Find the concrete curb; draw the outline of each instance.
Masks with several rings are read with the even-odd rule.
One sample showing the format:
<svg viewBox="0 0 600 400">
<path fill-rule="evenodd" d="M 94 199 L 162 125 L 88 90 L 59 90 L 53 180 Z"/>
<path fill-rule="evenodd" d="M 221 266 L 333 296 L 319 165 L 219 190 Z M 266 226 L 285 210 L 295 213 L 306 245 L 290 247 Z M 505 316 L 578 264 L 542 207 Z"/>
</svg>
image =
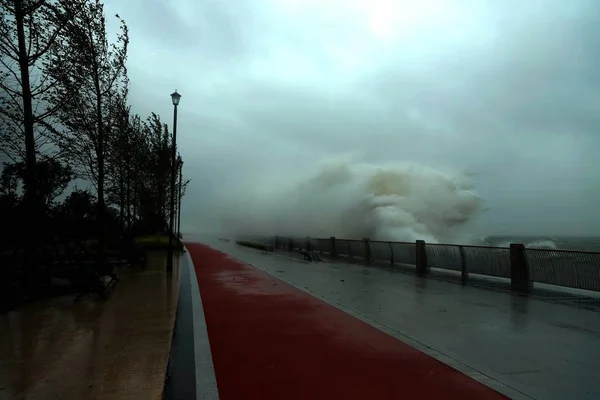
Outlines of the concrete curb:
<svg viewBox="0 0 600 400">
<path fill-rule="evenodd" d="M 163 397 L 167 400 L 189 400 L 196 399 L 219 400 L 218 392 L 204 313 L 198 284 L 192 260 L 187 249 L 180 259 L 180 285 L 176 316 L 167 375 L 168 377 Z"/>
<path fill-rule="evenodd" d="M 191 292 L 193 319 L 194 343 L 194 357 L 196 384 L 196 399 L 214 400 L 218 400 L 219 396 L 212 356 L 203 306 L 197 278 L 191 257 L 186 248 L 185 258 L 187 261 L 189 274 L 191 279 Z"/>
</svg>

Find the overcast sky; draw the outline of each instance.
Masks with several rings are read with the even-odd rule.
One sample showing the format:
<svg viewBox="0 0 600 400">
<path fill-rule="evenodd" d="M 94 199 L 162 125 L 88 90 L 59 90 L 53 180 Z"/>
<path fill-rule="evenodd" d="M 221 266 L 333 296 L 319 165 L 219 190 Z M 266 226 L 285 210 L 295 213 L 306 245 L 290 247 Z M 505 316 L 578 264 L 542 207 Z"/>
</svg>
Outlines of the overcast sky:
<svg viewBox="0 0 600 400">
<path fill-rule="evenodd" d="M 367 162 L 412 161 L 438 168 L 459 168 L 474 172 L 477 190 L 490 210 L 480 217 L 478 229 L 491 233 L 597 234 L 600 221 L 598 202 L 600 195 L 600 5 L 597 1 L 573 0 L 414 0 L 105 0 L 107 15 L 119 13 L 129 24 L 131 40 L 128 65 L 131 81 L 131 105 L 143 115 L 155 110 L 171 125 L 172 111 L 169 95 L 176 88 L 183 95 L 179 108 L 178 143 L 185 162 L 184 171 L 193 181 L 184 202 L 184 227 L 213 223 L 222 196 L 242 183 L 277 170 L 291 173 L 333 156 L 350 153 Z"/>
</svg>

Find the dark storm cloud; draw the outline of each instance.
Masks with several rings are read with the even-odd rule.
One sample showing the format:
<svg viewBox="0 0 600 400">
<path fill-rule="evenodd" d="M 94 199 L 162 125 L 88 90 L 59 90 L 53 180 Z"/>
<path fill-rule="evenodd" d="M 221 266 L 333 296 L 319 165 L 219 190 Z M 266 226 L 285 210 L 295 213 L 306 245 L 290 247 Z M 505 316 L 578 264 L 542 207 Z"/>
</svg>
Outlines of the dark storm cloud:
<svg viewBox="0 0 600 400">
<path fill-rule="evenodd" d="M 402 160 L 467 169 L 475 174 L 479 191 L 491 210 L 481 217 L 481 230 L 527 232 L 542 230 L 590 233 L 600 224 L 594 201 L 600 196 L 600 167 L 597 155 L 600 145 L 600 8 L 597 2 L 581 0 L 482 1 L 473 3 L 457 0 L 387 1 L 249 1 L 107 1 L 107 12 L 119 12 L 130 24 L 132 41 L 130 59 L 133 106 L 142 112 L 156 111 L 170 119 L 171 111 L 168 95 L 176 87 L 183 95 L 180 111 L 180 146 L 192 184 L 189 194 L 195 205 L 185 206 L 188 220 L 210 218 L 221 197 L 258 175 L 301 169 L 331 155 L 353 154 L 372 162 Z"/>
</svg>

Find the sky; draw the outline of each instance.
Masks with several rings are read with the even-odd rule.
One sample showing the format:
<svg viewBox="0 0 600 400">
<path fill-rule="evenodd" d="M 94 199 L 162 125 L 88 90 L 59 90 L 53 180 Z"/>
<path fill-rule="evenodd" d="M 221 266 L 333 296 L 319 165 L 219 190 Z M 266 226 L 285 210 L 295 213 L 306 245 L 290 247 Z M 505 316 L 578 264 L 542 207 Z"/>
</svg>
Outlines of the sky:
<svg viewBox="0 0 600 400">
<path fill-rule="evenodd" d="M 192 181 L 183 205 L 182 230 L 211 229 L 220 224 L 225 199 L 237 198 L 237 207 L 245 208 L 243 199 L 253 196 L 252 190 L 268 192 L 285 180 L 292 183 L 305 171 L 326 160 L 349 155 L 358 162 L 378 165 L 393 162 L 410 162 L 441 170 L 467 170 L 486 211 L 478 215 L 472 229 L 485 234 L 520 234 L 583 235 L 598 234 L 600 187 L 600 41 L 600 7 L 595 0 L 419 0 L 342 0 L 105 0 L 105 10 L 108 15 L 117 13 L 127 21 L 131 37 L 128 66 L 131 83 L 130 104 L 143 116 L 155 111 L 171 125 L 172 109 L 169 94 L 176 89 L 183 95 L 178 110 L 178 145 L 184 159 L 184 174 Z"/>
</svg>

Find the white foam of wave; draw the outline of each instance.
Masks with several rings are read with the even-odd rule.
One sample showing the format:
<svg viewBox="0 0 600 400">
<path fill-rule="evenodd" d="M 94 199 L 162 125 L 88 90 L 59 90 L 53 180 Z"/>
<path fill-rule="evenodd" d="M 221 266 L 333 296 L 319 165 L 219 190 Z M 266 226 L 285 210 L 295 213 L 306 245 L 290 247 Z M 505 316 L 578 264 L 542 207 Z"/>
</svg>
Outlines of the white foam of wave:
<svg viewBox="0 0 600 400">
<path fill-rule="evenodd" d="M 554 250 L 558 249 L 556 243 L 549 239 L 541 239 L 523 243 L 525 248 L 538 249 L 545 249 Z M 517 240 L 509 241 L 506 241 L 493 245 L 499 247 L 510 247 L 510 243 L 521 243 L 522 241 Z"/>
<path fill-rule="evenodd" d="M 468 174 L 457 171 L 444 171 L 417 164 L 376 165 L 361 163 L 354 163 L 348 160 L 326 162 L 315 171 L 280 172 L 276 180 L 277 171 L 271 176 L 264 176 L 253 181 L 246 190 L 237 192 L 235 198 L 223 203 L 222 223 L 225 231 L 242 235 L 269 235 L 276 234 L 294 236 L 357 238 L 367 237 L 380 240 L 412 241 L 422 239 L 429 243 L 450 242 L 470 242 L 467 226 L 481 210 L 482 200 L 476 193 L 472 179 Z"/>
<path fill-rule="evenodd" d="M 526 248 L 545 249 L 557 249 L 557 246 L 552 240 L 546 239 L 542 240 L 538 240 L 527 243 L 525 245 Z"/>
</svg>

